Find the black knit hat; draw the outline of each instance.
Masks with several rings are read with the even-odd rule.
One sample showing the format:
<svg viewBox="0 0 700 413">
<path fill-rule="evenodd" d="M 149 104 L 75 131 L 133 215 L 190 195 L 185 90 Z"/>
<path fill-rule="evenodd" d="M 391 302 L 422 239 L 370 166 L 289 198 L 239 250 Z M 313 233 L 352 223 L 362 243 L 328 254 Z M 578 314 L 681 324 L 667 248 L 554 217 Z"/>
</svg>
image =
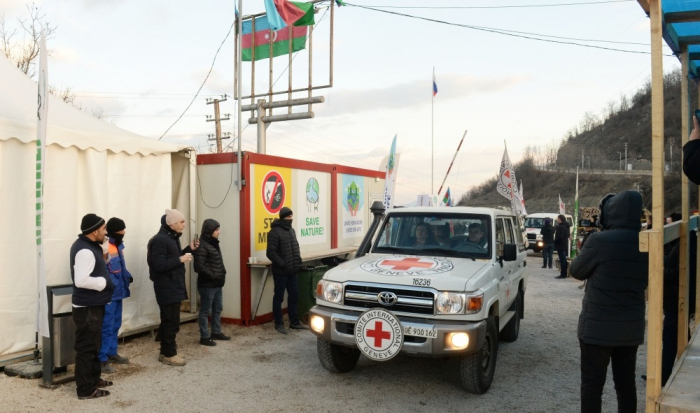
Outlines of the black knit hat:
<svg viewBox="0 0 700 413">
<path fill-rule="evenodd" d="M 291 215 L 293 215 L 293 213 L 291 209 L 287 207 L 283 207 L 280 211 L 279 214 L 279 218 L 282 219 L 283 219 Z"/>
<path fill-rule="evenodd" d="M 118 218 L 114 217 L 112 217 L 107 221 L 106 228 L 108 233 L 113 234 L 123 230 L 126 228 L 125 223 L 124 221 Z"/>
<path fill-rule="evenodd" d="M 83 234 L 88 234 L 97 230 L 105 223 L 104 219 L 95 214 L 91 213 L 86 215 L 82 219 L 80 228 Z"/>
</svg>

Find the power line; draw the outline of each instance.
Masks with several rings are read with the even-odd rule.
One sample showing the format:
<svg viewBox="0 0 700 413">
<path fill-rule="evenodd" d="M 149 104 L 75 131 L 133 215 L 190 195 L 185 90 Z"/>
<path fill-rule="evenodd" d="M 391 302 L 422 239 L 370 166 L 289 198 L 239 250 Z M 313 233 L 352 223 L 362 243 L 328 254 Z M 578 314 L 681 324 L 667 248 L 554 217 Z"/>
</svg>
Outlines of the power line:
<svg viewBox="0 0 700 413">
<path fill-rule="evenodd" d="M 552 40 L 556 36 L 543 35 L 532 33 L 525 35 L 524 32 L 518 32 L 501 29 L 455 23 L 436 19 L 396 12 L 348 3 L 345 3 L 349 6 L 356 7 L 364 9 L 393 15 L 421 20 L 436 23 L 464 28 L 498 34 L 514 37 L 551 43 L 569 45 L 628 53 L 639 54 L 650 54 L 650 51 L 638 51 L 613 48 L 601 46 L 577 43 L 575 41 L 600 42 L 600 40 L 593 40 L 566 38 L 560 38 L 573 41 Z"/>
<path fill-rule="evenodd" d="M 182 118 L 192 105 L 196 99 L 210 75 L 213 70 L 216 59 L 222 47 L 228 38 L 232 30 L 236 23 L 235 19 L 226 35 L 216 52 L 214 57 L 210 68 L 204 80 L 190 103 L 177 120 L 162 134 L 158 140 L 162 139 L 169 130 Z"/>
<path fill-rule="evenodd" d="M 637 0 L 606 0 L 604 1 L 581 2 L 569 3 L 539 4 L 517 5 L 485 6 L 395 6 L 373 5 L 366 5 L 368 7 L 395 9 L 495 9 L 518 8 L 538 8 L 555 7 L 572 6 L 591 5 L 632 2 Z"/>
</svg>

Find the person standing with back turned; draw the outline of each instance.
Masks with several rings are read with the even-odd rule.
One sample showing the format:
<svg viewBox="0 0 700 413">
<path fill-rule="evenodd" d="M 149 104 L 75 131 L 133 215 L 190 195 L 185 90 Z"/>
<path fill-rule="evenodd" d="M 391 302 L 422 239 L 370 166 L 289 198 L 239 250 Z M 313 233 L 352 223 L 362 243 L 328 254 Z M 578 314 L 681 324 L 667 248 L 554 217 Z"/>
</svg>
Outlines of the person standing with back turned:
<svg viewBox="0 0 700 413">
<path fill-rule="evenodd" d="M 542 268 L 547 268 L 551 269 L 553 264 L 553 259 L 554 239 L 555 229 L 550 218 L 544 218 L 544 225 L 540 232 L 544 245 L 542 251 L 543 260 L 543 264 Z"/>
<path fill-rule="evenodd" d="M 644 343 L 645 321 L 645 293 L 648 283 L 648 254 L 639 251 L 639 233 L 641 229 L 642 197 L 637 191 L 624 191 L 617 194 L 609 194 L 601 200 L 599 222 L 603 230 L 590 236 L 571 266 L 571 273 L 574 278 L 587 281 L 578 326 L 578 335 L 581 352 L 581 413 L 601 412 L 601 400 L 607 374 L 607 367 L 611 362 L 618 402 L 618 413 L 637 412 L 637 396 L 635 379 L 636 357 L 638 346 Z"/>
<path fill-rule="evenodd" d="M 557 251 L 560 264 L 560 275 L 554 278 L 560 279 L 564 279 L 568 277 L 568 263 L 567 259 L 568 253 L 568 242 L 570 235 L 570 228 L 566 220 L 564 215 L 560 214 L 557 218 L 558 223 L 555 230 L 554 246 Z"/>
</svg>

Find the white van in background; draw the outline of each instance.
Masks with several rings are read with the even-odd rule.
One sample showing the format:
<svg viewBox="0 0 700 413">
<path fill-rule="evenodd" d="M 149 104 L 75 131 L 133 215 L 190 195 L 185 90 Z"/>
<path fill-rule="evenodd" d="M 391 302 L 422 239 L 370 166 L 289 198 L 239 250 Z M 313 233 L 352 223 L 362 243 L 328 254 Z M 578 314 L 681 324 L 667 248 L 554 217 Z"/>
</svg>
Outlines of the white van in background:
<svg viewBox="0 0 700 413">
<path fill-rule="evenodd" d="M 540 253 L 544 246 L 540 232 L 541 229 L 544 225 L 545 218 L 549 218 L 552 222 L 552 225 L 556 227 L 558 214 L 554 213 L 534 213 L 526 216 L 525 221 L 525 230 L 528 242 L 528 249 L 532 249 L 536 253 Z M 569 225 L 572 237 L 576 230 L 573 221 L 573 216 L 566 214 L 564 214 L 566 220 Z"/>
</svg>

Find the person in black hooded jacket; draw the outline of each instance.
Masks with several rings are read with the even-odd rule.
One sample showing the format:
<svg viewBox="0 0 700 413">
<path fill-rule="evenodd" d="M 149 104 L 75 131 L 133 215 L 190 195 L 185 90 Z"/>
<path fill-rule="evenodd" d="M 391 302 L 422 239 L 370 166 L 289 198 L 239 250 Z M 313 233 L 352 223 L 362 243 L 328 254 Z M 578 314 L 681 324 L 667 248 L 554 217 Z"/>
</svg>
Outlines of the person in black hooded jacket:
<svg viewBox="0 0 700 413">
<path fill-rule="evenodd" d="M 574 278 L 587 281 L 578 326 L 578 335 L 581 352 L 581 412 L 601 412 L 601 398 L 607 374 L 607 367 L 611 360 L 619 412 L 637 412 L 637 397 L 635 379 L 636 355 L 638 346 L 644 342 L 645 320 L 645 290 L 648 284 L 648 254 L 639 251 L 639 233 L 641 229 L 642 197 L 637 191 L 625 191 L 608 195 L 601 201 L 599 223 L 603 230 L 590 236 L 571 266 L 571 273 Z"/>
<path fill-rule="evenodd" d="M 273 313 L 275 324 L 275 329 L 282 334 L 287 334 L 283 322 L 281 305 L 283 301 L 285 288 L 288 294 L 288 312 L 291 329 L 304 329 L 299 320 L 297 310 L 298 296 L 297 273 L 301 266 L 301 258 L 299 245 L 292 224 L 293 213 L 290 208 L 284 207 L 279 211 L 279 219 L 275 219 L 267 236 L 267 248 L 266 255 L 271 262 L 274 282 Z"/>
<path fill-rule="evenodd" d="M 700 127 L 698 123 L 698 119 L 694 116 L 692 116 L 694 127 L 690 134 L 688 142 L 683 147 L 683 170 L 688 179 L 694 183 L 700 185 Z"/>
<path fill-rule="evenodd" d="M 226 271 L 219 243 L 220 224 L 212 219 L 207 219 L 202 223 L 200 246 L 194 251 L 194 269 L 198 274 L 197 284 L 199 293 L 201 299 L 199 316 L 200 338 L 200 344 L 210 346 L 217 345 L 213 340 L 227 340 L 231 338 L 223 334 L 221 328 L 221 313 L 223 309 L 222 300 L 222 288 L 225 282 Z M 208 323 L 208 316 L 211 311 L 211 334 L 209 334 Z"/>
<path fill-rule="evenodd" d="M 156 299 L 160 308 L 161 323 L 159 329 L 161 344 L 159 359 L 164 365 L 181 366 L 186 364 L 185 359 L 177 354 L 176 336 L 179 331 L 180 317 L 180 303 L 188 298 L 185 282 L 185 264 L 192 260 L 191 252 L 197 249 L 198 243 L 194 241 L 183 250 L 180 245 L 180 237 L 186 225 L 185 218 L 181 212 L 174 210 L 167 210 L 161 221 L 161 227 L 158 233 L 149 240 L 147 248 L 147 260 L 150 278 L 153 282 Z"/>
<path fill-rule="evenodd" d="M 555 229 L 550 218 L 544 218 L 544 225 L 541 229 L 540 233 L 542 236 L 544 246 L 542 250 L 543 262 L 542 268 L 552 268 L 553 261 L 554 239 Z"/>
<path fill-rule="evenodd" d="M 554 248 L 557 251 L 560 264 L 560 275 L 554 278 L 564 279 L 568 277 L 568 263 L 567 259 L 568 255 L 570 232 L 570 227 L 563 214 L 559 214 L 557 218 L 557 225 L 555 229 Z"/>
</svg>

